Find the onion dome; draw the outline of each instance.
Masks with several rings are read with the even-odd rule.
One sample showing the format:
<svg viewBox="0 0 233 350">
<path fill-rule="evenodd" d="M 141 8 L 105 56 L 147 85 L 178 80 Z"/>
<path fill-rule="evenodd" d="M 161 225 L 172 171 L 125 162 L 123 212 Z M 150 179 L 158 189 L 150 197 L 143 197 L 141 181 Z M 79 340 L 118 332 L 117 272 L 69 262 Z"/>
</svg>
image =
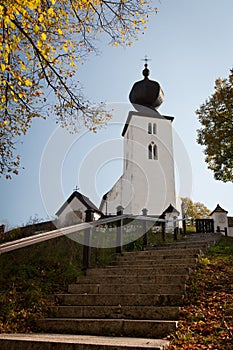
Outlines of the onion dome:
<svg viewBox="0 0 233 350">
<path fill-rule="evenodd" d="M 141 107 L 141 106 L 150 108 L 154 110 L 158 108 L 162 103 L 164 100 L 164 94 L 161 88 L 159 83 L 155 81 L 153 81 L 148 78 L 149 74 L 148 64 L 146 63 L 145 62 L 145 67 L 142 73 L 144 77 L 144 79 L 135 83 L 132 88 L 129 97 L 130 101 L 133 105 L 135 109 L 139 111 L 144 108 Z"/>
</svg>

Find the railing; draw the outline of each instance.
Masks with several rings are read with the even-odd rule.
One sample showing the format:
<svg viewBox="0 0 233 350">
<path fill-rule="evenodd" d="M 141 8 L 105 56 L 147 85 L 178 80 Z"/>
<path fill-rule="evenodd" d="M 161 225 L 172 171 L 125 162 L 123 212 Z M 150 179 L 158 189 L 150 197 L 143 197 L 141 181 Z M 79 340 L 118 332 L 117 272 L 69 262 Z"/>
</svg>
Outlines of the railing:
<svg viewBox="0 0 233 350">
<path fill-rule="evenodd" d="M 95 221 L 93 221 L 93 212 L 90 208 L 86 212 L 86 222 L 71 226 L 47 232 L 36 234 L 32 236 L 1 244 L 0 247 L 0 254 L 1 254 L 49 240 L 63 236 L 66 236 L 71 239 L 78 242 L 83 245 L 83 254 L 82 261 L 84 270 L 90 268 L 91 251 L 91 247 L 103 248 L 114 247 L 117 254 L 122 253 L 123 246 L 142 237 L 143 244 L 141 245 L 144 247 L 148 245 L 148 231 L 153 228 L 155 224 L 161 226 L 162 241 L 166 241 L 166 224 L 170 221 L 165 219 L 165 217 L 151 216 L 147 216 L 147 210 L 143 209 L 142 215 L 135 216 L 131 215 L 123 215 L 123 207 L 118 207 L 116 216 L 106 218 Z M 177 226 L 178 219 L 171 220 L 174 227 L 174 240 L 177 240 L 178 231 L 179 229 Z"/>
</svg>

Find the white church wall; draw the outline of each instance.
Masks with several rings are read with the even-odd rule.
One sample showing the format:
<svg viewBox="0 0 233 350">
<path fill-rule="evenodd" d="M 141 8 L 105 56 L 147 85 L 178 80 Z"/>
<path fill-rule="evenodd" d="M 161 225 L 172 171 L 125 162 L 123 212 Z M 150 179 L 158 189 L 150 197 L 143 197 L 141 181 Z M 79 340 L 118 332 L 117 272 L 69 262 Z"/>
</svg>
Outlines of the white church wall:
<svg viewBox="0 0 233 350">
<path fill-rule="evenodd" d="M 125 209 L 123 213 L 127 213 L 136 215 L 140 214 L 143 208 L 148 208 L 148 215 L 159 215 L 171 204 L 176 208 L 174 169 L 172 137 L 172 121 L 162 117 L 158 112 L 153 112 L 153 117 L 149 117 L 131 113 L 131 117 L 127 130 L 124 136 L 124 173 L 113 187 L 108 194 L 107 202 L 104 207 L 99 207 L 104 213 L 107 207 L 107 213 L 115 214 L 117 205 L 121 205 Z M 148 159 L 148 148 L 149 144 L 157 146 L 158 159 Z M 155 124 L 156 134 L 148 134 L 148 123 Z"/>
<path fill-rule="evenodd" d="M 105 214 L 111 215 L 115 215 L 117 210 L 116 209 L 120 204 L 124 209 L 124 213 L 128 213 L 127 214 L 131 213 L 131 200 L 133 195 L 132 186 L 129 179 L 127 177 L 125 173 L 119 179 L 108 193 L 107 199 L 106 201 L 102 201 L 100 208 L 101 211 Z"/>
<path fill-rule="evenodd" d="M 155 117 L 149 117 L 141 115 L 133 115 L 130 122 L 127 132 L 129 133 L 125 138 L 125 158 L 128 153 L 128 159 L 126 158 L 124 162 L 128 162 L 128 170 L 132 175 L 132 186 L 137 190 L 136 194 L 137 198 L 132 205 L 135 206 L 132 208 L 136 215 L 139 209 L 137 205 L 139 201 L 141 203 L 140 210 L 145 206 L 148 210 L 148 214 L 160 214 L 169 204 L 176 205 L 175 200 L 174 166 L 173 159 L 172 132 L 171 121 L 161 117 L 159 113 L 155 112 Z M 148 159 L 148 145 L 153 142 L 157 147 L 158 159 Z M 148 134 L 148 123 L 156 124 L 156 134 Z M 141 191 L 137 191 L 139 187 Z"/>
<path fill-rule="evenodd" d="M 214 229 L 216 233 L 218 226 L 222 232 L 223 230 L 224 232 L 225 227 L 229 228 L 228 227 L 227 213 L 225 212 L 215 212 L 212 214 L 212 218 L 214 221 Z"/>
</svg>

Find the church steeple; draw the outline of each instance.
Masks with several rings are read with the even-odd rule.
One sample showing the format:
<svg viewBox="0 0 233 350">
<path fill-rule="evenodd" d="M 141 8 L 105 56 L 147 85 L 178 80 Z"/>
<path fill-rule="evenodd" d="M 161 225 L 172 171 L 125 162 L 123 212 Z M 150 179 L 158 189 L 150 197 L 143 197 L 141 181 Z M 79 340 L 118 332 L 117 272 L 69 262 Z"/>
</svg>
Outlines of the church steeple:
<svg viewBox="0 0 233 350">
<path fill-rule="evenodd" d="M 161 105 L 164 100 L 164 94 L 161 88 L 159 83 L 148 78 L 150 72 L 148 68 L 147 58 L 145 58 L 145 62 L 144 68 L 142 72 L 144 79 L 135 83 L 132 88 L 129 97 L 131 103 L 132 103 L 136 110 L 140 111 L 143 107 L 147 107 L 152 109 L 156 109 Z"/>
</svg>

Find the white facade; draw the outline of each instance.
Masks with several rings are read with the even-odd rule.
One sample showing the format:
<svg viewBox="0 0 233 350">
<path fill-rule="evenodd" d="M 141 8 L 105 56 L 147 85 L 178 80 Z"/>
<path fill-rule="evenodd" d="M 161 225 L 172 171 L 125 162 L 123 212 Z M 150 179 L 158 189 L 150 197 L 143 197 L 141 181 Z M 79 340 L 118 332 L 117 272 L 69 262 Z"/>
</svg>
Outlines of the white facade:
<svg viewBox="0 0 233 350">
<path fill-rule="evenodd" d="M 86 203 L 79 199 L 76 195 L 77 192 L 74 192 L 70 197 L 67 202 L 66 201 L 56 214 L 57 216 L 55 223 L 57 227 L 65 227 L 73 225 L 78 224 L 85 221 L 86 216 L 86 212 L 85 211 L 91 207 L 86 205 Z M 101 213 L 94 210 L 93 208 L 93 220 L 97 220 L 101 217 Z M 81 194 L 81 198 L 86 198 L 89 202 L 89 199 Z M 78 196 L 80 195 L 79 193 Z"/>
<path fill-rule="evenodd" d="M 227 228 L 228 228 L 228 223 L 227 212 L 215 212 L 211 215 L 214 221 L 214 231 L 217 232 L 217 231 L 218 226 L 220 230 L 224 232 L 224 229 Z"/>
<path fill-rule="evenodd" d="M 214 221 L 214 230 L 215 232 L 219 231 L 223 233 L 221 234 L 225 234 L 225 227 L 227 230 L 227 235 L 233 237 L 233 228 L 232 226 L 233 222 L 233 218 L 227 216 L 228 212 L 224 209 L 219 206 L 219 204 L 218 204 L 215 209 L 210 215 L 211 217 Z"/>
<path fill-rule="evenodd" d="M 130 112 L 124 129 L 122 134 L 124 137 L 124 165 L 123 174 L 113 187 L 103 198 L 100 209 L 104 214 L 115 214 L 117 206 L 121 205 L 124 209 L 124 214 L 131 214 L 135 215 L 142 214 L 142 208 L 148 209 L 148 215 L 161 215 L 164 210 L 171 204 L 176 208 L 175 182 L 174 175 L 173 149 L 172 134 L 172 117 L 166 117 L 162 116 L 156 111 L 146 109 L 146 113 L 136 112 Z"/>
</svg>

